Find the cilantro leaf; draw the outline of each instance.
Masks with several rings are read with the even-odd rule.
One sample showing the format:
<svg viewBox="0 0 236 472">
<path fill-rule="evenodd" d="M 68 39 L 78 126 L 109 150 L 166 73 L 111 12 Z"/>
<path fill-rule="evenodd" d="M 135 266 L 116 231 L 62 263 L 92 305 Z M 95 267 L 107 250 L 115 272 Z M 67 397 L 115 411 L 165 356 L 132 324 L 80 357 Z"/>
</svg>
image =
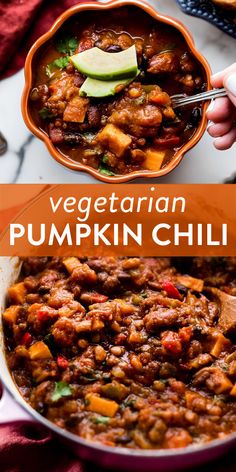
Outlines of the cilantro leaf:
<svg viewBox="0 0 236 472">
<path fill-rule="evenodd" d="M 108 162 L 108 157 L 105 153 L 104 156 L 102 158 L 102 163 L 107 164 Z"/>
<path fill-rule="evenodd" d="M 53 354 L 57 352 L 56 349 L 56 347 L 54 337 L 52 334 L 53 333 L 48 333 L 44 338 L 44 343 L 48 346 L 50 350 Z"/>
<path fill-rule="evenodd" d="M 110 418 L 105 416 L 97 416 L 99 417 L 94 417 L 92 420 L 94 424 L 102 424 L 107 425 L 109 422 Z"/>
<path fill-rule="evenodd" d="M 39 112 L 40 117 L 45 120 L 45 119 L 52 118 L 53 116 L 48 109 L 49 108 L 43 107 L 45 108 L 42 108 Z"/>
<path fill-rule="evenodd" d="M 72 53 L 74 53 L 78 46 L 78 42 L 76 38 L 73 37 L 69 39 L 68 44 L 69 48 Z"/>
<path fill-rule="evenodd" d="M 100 166 L 98 169 L 99 172 L 104 175 L 110 176 L 114 176 L 116 174 L 105 167 L 101 165 Z"/>
<path fill-rule="evenodd" d="M 46 74 L 50 79 L 53 74 L 55 68 L 63 69 L 67 67 L 69 64 L 69 60 L 68 56 L 63 56 L 65 57 L 61 57 L 55 60 L 51 63 L 46 66 Z"/>
<path fill-rule="evenodd" d="M 57 401 L 63 397 L 66 397 L 71 395 L 72 393 L 70 386 L 65 382 L 61 381 L 55 383 L 55 388 L 52 397 L 52 401 Z"/>
<path fill-rule="evenodd" d="M 75 50 L 77 49 L 78 43 L 77 39 L 75 37 L 65 36 L 58 39 L 56 44 L 56 48 L 58 51 L 58 52 L 70 55 L 74 54 Z"/>
<path fill-rule="evenodd" d="M 69 60 L 67 56 L 66 56 L 59 58 L 55 60 L 54 59 L 53 65 L 61 69 L 66 68 L 69 64 Z"/>
</svg>

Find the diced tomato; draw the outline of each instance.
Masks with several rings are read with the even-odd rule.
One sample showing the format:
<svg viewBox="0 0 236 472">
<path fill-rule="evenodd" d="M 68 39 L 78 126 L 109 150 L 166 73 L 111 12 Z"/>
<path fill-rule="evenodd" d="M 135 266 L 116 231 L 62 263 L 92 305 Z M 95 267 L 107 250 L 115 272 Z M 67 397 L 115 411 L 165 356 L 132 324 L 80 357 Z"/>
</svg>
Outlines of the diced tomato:
<svg viewBox="0 0 236 472">
<path fill-rule="evenodd" d="M 193 334 L 193 330 L 191 326 L 187 326 L 189 327 L 184 327 L 179 330 L 178 334 L 181 341 L 185 343 L 189 342 Z"/>
<path fill-rule="evenodd" d="M 180 137 L 178 136 L 171 136 L 173 137 L 157 138 L 154 141 L 154 142 L 156 146 L 163 148 L 170 148 L 178 146 L 180 142 Z"/>
<path fill-rule="evenodd" d="M 69 366 L 69 362 L 68 361 L 65 357 L 61 356 L 58 356 L 57 359 L 57 364 L 60 369 L 64 370 Z"/>
<path fill-rule="evenodd" d="M 162 283 L 162 288 L 165 292 L 166 291 L 168 297 L 181 300 L 182 298 L 181 294 L 180 293 L 176 287 L 174 286 L 172 282 L 166 281 Z"/>
<path fill-rule="evenodd" d="M 32 337 L 30 333 L 28 332 L 26 332 L 23 336 L 21 340 L 21 344 L 27 346 L 29 346 L 30 345 L 32 341 Z"/>
<path fill-rule="evenodd" d="M 108 299 L 108 297 L 104 295 L 94 292 L 86 292 L 81 295 L 81 301 L 83 301 L 90 304 L 101 303 L 103 303 L 107 301 Z"/>
<path fill-rule="evenodd" d="M 175 355 L 179 355 L 182 351 L 182 346 L 178 333 L 171 331 L 168 331 L 164 332 L 162 337 L 161 342 L 164 348 L 172 354 Z"/>
<path fill-rule="evenodd" d="M 93 300 L 93 303 L 103 303 L 107 301 L 108 300 L 108 296 L 103 295 L 96 293 L 95 292 L 92 296 Z"/>
<path fill-rule="evenodd" d="M 56 311 L 55 310 L 51 308 L 46 306 L 43 306 L 37 310 L 37 316 L 38 320 L 43 322 L 48 321 L 54 314 L 55 316 Z"/>
</svg>

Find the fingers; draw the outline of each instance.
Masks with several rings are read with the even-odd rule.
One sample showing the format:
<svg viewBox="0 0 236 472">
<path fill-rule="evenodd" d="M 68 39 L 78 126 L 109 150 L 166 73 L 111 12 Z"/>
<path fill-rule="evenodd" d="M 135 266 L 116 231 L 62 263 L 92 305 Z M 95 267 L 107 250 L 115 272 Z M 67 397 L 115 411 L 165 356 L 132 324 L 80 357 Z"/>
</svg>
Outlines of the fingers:
<svg viewBox="0 0 236 472">
<path fill-rule="evenodd" d="M 233 127 L 228 133 L 221 137 L 216 138 L 214 142 L 214 146 L 219 150 L 226 150 L 230 148 L 234 143 L 236 140 L 236 127 Z"/>
<path fill-rule="evenodd" d="M 225 87 L 228 96 L 220 98 L 212 102 L 208 108 L 207 113 L 207 118 L 212 122 L 208 127 L 208 132 L 214 139 L 215 137 L 214 146 L 219 150 L 225 150 L 230 148 L 236 140 L 236 128 L 235 124 L 236 112 L 236 62 L 229 67 L 211 77 L 211 83 L 214 88 L 218 88 Z"/>
<path fill-rule="evenodd" d="M 232 129 L 233 124 L 232 120 L 229 120 L 224 122 L 215 124 L 210 124 L 208 127 L 208 132 L 210 135 L 211 136 L 215 138 L 224 136 L 226 134 Z"/>
<path fill-rule="evenodd" d="M 235 107 L 236 105 L 236 62 L 229 67 L 222 71 L 216 74 L 211 77 L 211 83 L 214 88 L 218 88 L 225 87 L 228 93 L 229 98 L 234 105 Z"/>
<path fill-rule="evenodd" d="M 224 78 L 232 73 L 236 73 L 236 63 L 235 63 L 230 66 L 222 71 L 215 74 L 211 77 L 211 83 L 214 88 L 219 88 L 224 86 Z"/>
<path fill-rule="evenodd" d="M 232 115 L 234 111 L 234 107 L 231 101 L 226 97 L 221 97 L 223 98 L 219 98 L 213 102 L 212 102 L 207 111 L 207 119 L 216 123 L 227 121 Z"/>
<path fill-rule="evenodd" d="M 228 93 L 229 98 L 236 108 L 236 70 L 235 68 L 235 72 L 231 73 L 233 72 L 228 73 L 224 79 L 223 83 Z"/>
<path fill-rule="evenodd" d="M 208 128 L 208 133 L 214 138 L 216 138 L 214 142 L 214 146 L 219 150 L 224 150 L 228 149 L 233 145 L 236 140 L 236 127 L 234 124 L 234 119 L 236 116 L 236 112 L 235 108 L 233 104 L 228 98 L 224 97 L 218 99 L 211 103 L 211 104 L 207 111 L 207 117 L 211 122 Z"/>
</svg>

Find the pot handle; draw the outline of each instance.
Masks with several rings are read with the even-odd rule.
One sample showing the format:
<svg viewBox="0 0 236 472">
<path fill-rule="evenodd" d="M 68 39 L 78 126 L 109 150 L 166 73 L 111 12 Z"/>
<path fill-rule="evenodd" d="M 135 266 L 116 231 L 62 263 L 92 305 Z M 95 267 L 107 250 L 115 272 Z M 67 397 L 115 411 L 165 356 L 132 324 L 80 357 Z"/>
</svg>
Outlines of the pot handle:
<svg viewBox="0 0 236 472">
<path fill-rule="evenodd" d="M 7 390 L 6 388 L 0 385 L 0 389 L 2 390 L 2 395 L 0 399 L 0 425 L 2 424 L 15 422 L 20 421 L 25 421 L 33 423 L 32 422 L 33 420 L 29 413 L 25 410 L 23 408 L 13 397 Z"/>
</svg>

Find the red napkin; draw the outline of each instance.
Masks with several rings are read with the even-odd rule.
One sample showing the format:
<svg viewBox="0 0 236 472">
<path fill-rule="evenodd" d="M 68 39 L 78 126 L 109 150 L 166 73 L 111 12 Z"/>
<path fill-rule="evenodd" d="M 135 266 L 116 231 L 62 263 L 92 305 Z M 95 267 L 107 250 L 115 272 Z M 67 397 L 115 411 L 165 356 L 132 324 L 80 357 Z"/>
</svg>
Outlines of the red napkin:
<svg viewBox="0 0 236 472">
<path fill-rule="evenodd" d="M 85 468 L 77 458 L 68 450 L 60 444 L 57 440 L 52 438 L 51 434 L 39 425 L 29 423 L 19 422 L 14 424 L 7 424 L 0 427 L 0 468 L 1 472 L 85 472 Z"/>
<path fill-rule="evenodd" d="M 25 58 L 31 46 L 37 38 L 46 32 L 60 14 L 68 8 L 82 2 L 82 0 L 0 0 L 0 79 L 7 77 L 15 73 L 24 66 Z"/>
</svg>

